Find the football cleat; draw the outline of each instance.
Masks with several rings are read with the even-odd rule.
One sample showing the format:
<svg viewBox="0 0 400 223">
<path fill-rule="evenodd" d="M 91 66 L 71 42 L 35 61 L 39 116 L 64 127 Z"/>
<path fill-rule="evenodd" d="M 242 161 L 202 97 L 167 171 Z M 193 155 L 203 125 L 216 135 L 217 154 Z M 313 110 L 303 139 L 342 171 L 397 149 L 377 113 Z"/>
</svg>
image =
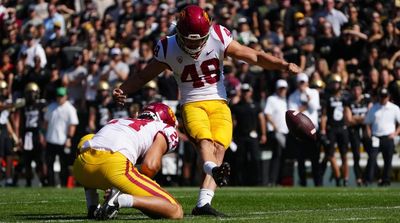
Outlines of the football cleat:
<svg viewBox="0 0 400 223">
<path fill-rule="evenodd" d="M 213 208 L 212 208 L 210 204 L 209 205 L 208 203 L 201 207 L 197 207 L 193 208 L 192 213 L 192 215 L 198 216 L 199 215 L 209 215 L 217 217 L 225 217 L 227 216 L 223 213 L 219 212 Z"/>
<path fill-rule="evenodd" d="M 119 209 L 118 199 L 117 199 L 120 194 L 120 192 L 118 189 L 112 188 L 110 192 L 106 196 L 105 200 L 102 206 L 97 206 L 99 207 L 95 210 L 94 215 L 97 220 L 103 220 L 112 219 L 116 217 L 118 213 Z"/>
<path fill-rule="evenodd" d="M 95 219 L 95 214 L 98 209 L 99 207 L 100 209 L 100 205 L 97 206 L 95 205 L 91 206 L 88 208 L 87 218 L 90 219 Z"/>
<path fill-rule="evenodd" d="M 229 163 L 225 162 L 218 166 L 213 168 L 212 171 L 212 175 L 216 183 L 219 187 L 226 186 L 228 183 L 230 172 L 230 167 Z"/>
</svg>

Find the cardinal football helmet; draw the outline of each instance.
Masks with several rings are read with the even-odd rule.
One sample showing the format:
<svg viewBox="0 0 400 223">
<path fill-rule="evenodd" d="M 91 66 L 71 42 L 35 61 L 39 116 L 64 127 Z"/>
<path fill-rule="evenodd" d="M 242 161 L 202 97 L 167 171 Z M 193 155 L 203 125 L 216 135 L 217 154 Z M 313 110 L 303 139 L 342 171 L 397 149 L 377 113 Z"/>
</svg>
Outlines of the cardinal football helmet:
<svg viewBox="0 0 400 223">
<path fill-rule="evenodd" d="M 203 9 L 198 6 L 194 5 L 189 5 L 182 10 L 179 14 L 176 28 L 178 44 L 184 51 L 192 56 L 198 55 L 204 47 L 210 33 L 211 21 L 207 13 Z"/>
<path fill-rule="evenodd" d="M 150 119 L 164 122 L 166 124 L 170 125 L 174 127 L 176 126 L 176 118 L 174 113 L 170 107 L 160 102 L 155 102 L 149 104 L 145 106 L 139 114 L 138 117 L 140 119 Z"/>
</svg>

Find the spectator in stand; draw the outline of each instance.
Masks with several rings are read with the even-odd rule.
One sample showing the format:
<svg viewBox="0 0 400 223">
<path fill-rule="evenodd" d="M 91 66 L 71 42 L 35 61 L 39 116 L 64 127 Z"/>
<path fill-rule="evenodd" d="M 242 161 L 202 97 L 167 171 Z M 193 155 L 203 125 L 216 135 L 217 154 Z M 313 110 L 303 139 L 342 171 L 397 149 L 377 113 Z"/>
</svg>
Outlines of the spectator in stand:
<svg viewBox="0 0 400 223">
<path fill-rule="evenodd" d="M 88 74 L 86 78 L 86 86 L 85 97 L 86 101 L 89 106 L 94 103 L 95 103 L 97 94 L 97 87 L 102 78 L 99 67 L 98 61 L 95 57 L 91 57 L 89 61 L 88 66 Z"/>
<path fill-rule="evenodd" d="M 283 22 L 284 33 L 290 33 L 294 32 L 295 28 L 295 20 L 294 16 L 295 10 L 293 6 L 292 8 L 291 1 L 292 0 L 281 0 L 283 1 L 279 1 L 279 7 L 273 9 L 267 14 L 267 18 L 271 21 L 279 21 Z"/>
<path fill-rule="evenodd" d="M 336 9 L 335 8 L 335 1 L 333 0 L 325 0 L 325 5 L 324 10 L 317 15 L 317 19 L 323 18 L 331 24 L 332 24 L 333 30 L 335 36 L 340 36 L 341 32 L 341 28 L 344 24 L 348 22 L 348 18 L 340 11 Z"/>
<path fill-rule="evenodd" d="M 25 37 L 26 43 L 21 50 L 21 54 L 25 54 L 26 56 L 25 64 L 29 66 L 34 67 L 35 65 L 34 59 L 37 55 L 40 59 L 40 67 L 44 68 L 46 66 L 47 62 L 46 54 L 41 44 L 37 42 L 37 41 L 32 34 L 28 33 Z"/>
<path fill-rule="evenodd" d="M 379 81 L 379 72 L 377 69 L 373 68 L 369 73 L 368 80 L 368 84 L 366 87 L 366 91 L 371 95 L 372 101 L 376 101 L 378 95 Z"/>
<path fill-rule="evenodd" d="M 36 14 L 43 20 L 44 20 L 49 17 L 48 8 L 48 3 L 44 0 L 36 0 L 36 3 L 32 5 Z"/>
<path fill-rule="evenodd" d="M 65 83 L 67 87 L 68 91 L 68 97 L 70 102 L 79 110 L 84 109 L 85 98 L 84 91 L 86 87 L 87 69 L 83 66 L 82 61 L 82 54 L 78 53 L 77 52 L 74 56 L 74 58 L 73 65 L 67 69 L 63 76 L 63 83 Z"/>
<path fill-rule="evenodd" d="M 54 35 L 54 24 L 59 23 L 60 23 L 61 29 L 61 33 L 64 35 L 66 32 L 65 22 L 64 17 L 60 14 L 59 14 L 57 10 L 57 6 L 54 4 L 49 4 L 48 7 L 48 11 L 49 15 L 44 21 L 44 25 L 46 32 L 46 38 L 49 39 Z"/>
<path fill-rule="evenodd" d="M 394 69 L 393 74 L 394 72 L 394 78 L 389 85 L 389 89 L 388 89 L 391 96 L 392 102 L 398 106 L 400 106 L 400 67 L 398 64 Z"/>
<path fill-rule="evenodd" d="M 118 82 L 124 81 L 128 78 L 129 70 L 129 66 L 121 60 L 121 52 L 120 48 L 112 48 L 110 52 L 111 62 L 110 60 L 109 65 L 106 65 L 103 69 L 103 74 L 105 79 L 112 85 L 113 85 Z"/>
<path fill-rule="evenodd" d="M 384 32 L 383 39 L 382 37 L 380 44 L 380 48 L 382 53 L 381 57 L 382 56 L 388 57 L 392 55 L 396 52 L 396 49 L 400 49 L 400 37 L 396 30 L 398 30 L 398 28 L 396 28 L 396 24 L 391 20 L 388 20 L 384 26 Z"/>
<path fill-rule="evenodd" d="M 47 83 L 48 77 L 45 69 L 41 67 L 41 60 L 39 56 L 35 56 L 34 59 L 34 66 L 32 67 L 28 66 L 26 75 L 22 78 L 24 83 L 34 82 L 38 84 L 40 88 L 42 88 L 43 89 Z"/>
<path fill-rule="evenodd" d="M 317 36 L 316 43 L 316 52 L 321 58 L 326 59 L 328 63 L 331 67 L 334 62 L 335 58 L 334 52 L 336 51 L 335 46 L 338 39 L 334 34 L 332 26 L 330 22 L 326 21 L 318 28 L 321 30 Z"/>
<path fill-rule="evenodd" d="M 54 34 L 46 43 L 45 52 L 46 50 L 46 55 L 48 59 L 50 64 L 56 63 L 62 48 L 66 45 L 68 40 L 67 39 L 61 32 L 61 26 L 60 22 L 56 22 L 54 25 Z"/>
</svg>

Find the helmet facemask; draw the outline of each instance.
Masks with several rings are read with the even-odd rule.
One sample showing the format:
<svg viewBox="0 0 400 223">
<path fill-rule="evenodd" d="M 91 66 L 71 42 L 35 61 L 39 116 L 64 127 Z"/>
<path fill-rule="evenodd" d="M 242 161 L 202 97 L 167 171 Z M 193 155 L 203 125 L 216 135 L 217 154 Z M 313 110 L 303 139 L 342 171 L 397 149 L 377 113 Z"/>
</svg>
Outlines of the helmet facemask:
<svg viewBox="0 0 400 223">
<path fill-rule="evenodd" d="M 142 119 L 147 119 L 151 120 L 162 121 L 160 117 L 159 118 L 158 114 L 151 111 L 144 111 L 140 113 L 137 118 Z"/>
<path fill-rule="evenodd" d="M 205 46 L 209 36 L 208 32 L 205 36 L 201 36 L 198 34 L 190 34 L 187 36 L 185 36 L 179 32 L 178 28 L 177 30 L 177 35 L 178 45 L 187 53 L 192 56 L 198 56 L 198 54 L 202 51 Z"/>
</svg>

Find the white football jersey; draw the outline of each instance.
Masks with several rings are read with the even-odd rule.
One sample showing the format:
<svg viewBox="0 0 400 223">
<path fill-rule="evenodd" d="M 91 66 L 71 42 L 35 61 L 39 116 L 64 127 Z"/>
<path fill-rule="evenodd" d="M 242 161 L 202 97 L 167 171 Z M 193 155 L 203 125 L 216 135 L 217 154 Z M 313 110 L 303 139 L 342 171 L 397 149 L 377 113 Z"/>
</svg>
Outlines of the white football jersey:
<svg viewBox="0 0 400 223">
<path fill-rule="evenodd" d="M 195 59 L 180 48 L 177 42 L 177 36 L 175 35 L 160 40 L 155 48 L 154 52 L 155 58 L 159 61 L 168 65 L 173 72 L 178 83 L 181 93 L 181 104 L 184 104 L 188 102 L 208 100 L 219 99 L 226 100 L 226 92 L 223 81 L 224 77 L 223 70 L 223 62 L 225 55 L 225 51 L 232 40 L 232 35 L 228 29 L 219 25 L 214 25 L 209 29 L 211 29 L 209 37 L 198 57 Z"/>
<path fill-rule="evenodd" d="M 152 144 L 157 134 L 160 133 L 165 137 L 168 145 L 168 152 L 174 151 L 178 144 L 178 134 L 175 128 L 164 123 L 163 122 L 143 119 L 113 119 L 106 125 L 97 132 L 93 138 L 84 143 L 83 148 L 103 149 L 121 153 L 129 159 L 134 164 L 136 164 L 138 160 L 142 159 Z"/>
</svg>

